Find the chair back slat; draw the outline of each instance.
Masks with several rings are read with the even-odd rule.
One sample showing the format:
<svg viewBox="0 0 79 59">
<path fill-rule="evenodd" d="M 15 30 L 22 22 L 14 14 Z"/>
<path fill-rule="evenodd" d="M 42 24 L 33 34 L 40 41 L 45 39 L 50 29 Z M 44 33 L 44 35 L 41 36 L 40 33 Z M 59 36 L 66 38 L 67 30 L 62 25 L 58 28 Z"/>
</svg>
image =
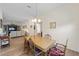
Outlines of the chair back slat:
<svg viewBox="0 0 79 59">
<path fill-rule="evenodd" d="M 64 51 L 64 55 L 65 55 L 67 47 L 68 41 L 68 40 L 67 38 L 65 47 Z"/>
<path fill-rule="evenodd" d="M 55 48 L 60 50 L 63 51 L 64 54 L 62 55 L 65 55 L 68 42 L 68 40 L 66 40 L 66 44 L 65 45 L 58 43 L 56 43 Z"/>
</svg>

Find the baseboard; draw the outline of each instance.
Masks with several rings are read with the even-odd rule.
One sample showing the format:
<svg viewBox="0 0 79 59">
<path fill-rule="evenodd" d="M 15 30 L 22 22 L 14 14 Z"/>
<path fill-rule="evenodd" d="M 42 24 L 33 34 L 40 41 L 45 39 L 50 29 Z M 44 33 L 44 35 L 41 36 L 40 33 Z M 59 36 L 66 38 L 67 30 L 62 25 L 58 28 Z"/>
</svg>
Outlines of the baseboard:
<svg viewBox="0 0 79 59">
<path fill-rule="evenodd" d="M 67 48 L 67 50 L 70 50 L 79 54 L 79 52 L 71 49 Z"/>
<path fill-rule="evenodd" d="M 70 50 L 74 52 L 79 53 L 78 51 L 73 50 L 69 48 L 66 49 L 69 50 Z M 62 45 L 63 45 L 63 44 L 62 43 Z"/>
</svg>

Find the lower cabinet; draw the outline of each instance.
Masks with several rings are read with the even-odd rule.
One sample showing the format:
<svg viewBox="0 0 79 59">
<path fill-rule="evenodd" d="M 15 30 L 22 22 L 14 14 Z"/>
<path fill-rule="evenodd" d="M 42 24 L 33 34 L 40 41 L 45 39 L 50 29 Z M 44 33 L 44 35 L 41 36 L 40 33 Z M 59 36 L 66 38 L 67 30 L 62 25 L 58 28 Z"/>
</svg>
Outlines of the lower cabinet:
<svg viewBox="0 0 79 59">
<path fill-rule="evenodd" d="M 10 36 L 11 37 L 16 37 L 23 36 L 24 35 L 24 31 L 11 31 Z"/>
</svg>

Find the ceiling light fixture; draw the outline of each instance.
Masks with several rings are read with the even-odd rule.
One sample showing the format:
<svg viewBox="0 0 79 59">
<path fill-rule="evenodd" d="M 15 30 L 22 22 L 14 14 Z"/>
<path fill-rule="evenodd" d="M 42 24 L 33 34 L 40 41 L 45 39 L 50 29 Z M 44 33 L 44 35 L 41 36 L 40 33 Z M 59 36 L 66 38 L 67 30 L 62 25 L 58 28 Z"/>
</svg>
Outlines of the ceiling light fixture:
<svg viewBox="0 0 79 59">
<path fill-rule="evenodd" d="M 41 21 L 41 19 L 38 19 L 38 5 L 36 3 L 36 7 L 34 8 L 36 8 L 36 12 L 35 17 L 36 18 L 32 19 L 32 22 L 36 23 L 40 23 Z"/>
</svg>

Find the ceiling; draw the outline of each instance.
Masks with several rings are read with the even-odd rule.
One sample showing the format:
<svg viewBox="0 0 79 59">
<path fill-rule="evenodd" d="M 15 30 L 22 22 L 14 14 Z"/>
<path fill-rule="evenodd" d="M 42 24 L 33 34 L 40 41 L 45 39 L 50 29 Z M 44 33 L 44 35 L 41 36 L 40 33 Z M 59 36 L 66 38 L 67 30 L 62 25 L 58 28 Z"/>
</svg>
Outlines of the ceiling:
<svg viewBox="0 0 79 59">
<path fill-rule="evenodd" d="M 6 22 L 8 20 L 12 21 L 13 20 L 21 22 L 27 21 L 31 19 L 32 19 L 37 16 L 38 18 L 41 17 L 48 15 L 50 13 L 51 13 L 52 10 L 57 10 L 55 9 L 65 6 L 63 5 L 67 5 L 68 4 L 60 3 L 37 3 L 39 4 L 33 3 L 1 3 L 0 6 L 1 11 L 2 9 L 3 18 Z"/>
</svg>

